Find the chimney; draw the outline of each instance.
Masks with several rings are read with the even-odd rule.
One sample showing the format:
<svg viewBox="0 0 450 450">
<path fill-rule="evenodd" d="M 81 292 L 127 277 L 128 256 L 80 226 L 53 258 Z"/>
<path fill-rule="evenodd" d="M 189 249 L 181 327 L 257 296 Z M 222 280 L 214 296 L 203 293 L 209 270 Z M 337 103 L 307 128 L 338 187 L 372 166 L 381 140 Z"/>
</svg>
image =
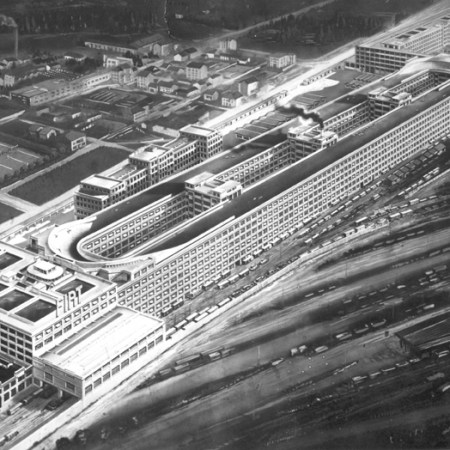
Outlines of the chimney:
<svg viewBox="0 0 450 450">
<path fill-rule="evenodd" d="M 19 41 L 18 28 L 17 26 L 13 28 L 14 38 L 14 55 L 18 60 L 18 53 Z"/>
</svg>

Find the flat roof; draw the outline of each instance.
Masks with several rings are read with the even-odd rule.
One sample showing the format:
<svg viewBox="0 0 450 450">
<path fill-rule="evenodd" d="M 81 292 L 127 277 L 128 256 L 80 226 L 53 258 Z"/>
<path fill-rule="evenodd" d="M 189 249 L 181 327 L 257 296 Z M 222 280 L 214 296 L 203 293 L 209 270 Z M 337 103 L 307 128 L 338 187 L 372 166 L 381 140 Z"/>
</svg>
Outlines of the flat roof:
<svg viewBox="0 0 450 450">
<path fill-rule="evenodd" d="M 162 321 L 142 313 L 137 312 L 125 307 L 117 307 L 92 323 L 85 328 L 40 357 L 41 360 L 80 377 L 85 378 L 123 352 L 150 334 L 162 325 Z"/>
<path fill-rule="evenodd" d="M 118 180 L 123 180 L 123 179 L 128 177 L 133 174 L 137 173 L 143 170 L 145 170 L 144 169 L 136 167 L 135 165 L 129 163 L 118 169 L 114 170 L 107 174 L 107 176 Z"/>
<path fill-rule="evenodd" d="M 212 134 L 215 130 L 213 129 L 198 126 L 194 125 L 189 125 L 179 130 L 182 132 L 198 135 L 199 136 L 206 137 Z"/>
<path fill-rule="evenodd" d="M 398 337 L 417 349 L 424 351 L 446 344 L 450 342 L 450 313 L 448 312 L 438 316 L 428 319 L 396 333 Z"/>
<path fill-rule="evenodd" d="M 413 117 L 436 104 L 450 95 L 450 85 L 440 90 L 434 90 L 420 98 L 421 99 L 388 114 L 373 122 L 370 127 L 359 133 L 346 136 L 336 144 L 325 149 L 312 154 L 308 157 L 275 174 L 255 187 L 251 188 L 240 196 L 228 202 L 224 203 L 222 207 L 202 218 L 196 217 L 194 221 L 188 224 L 176 234 L 167 235 L 166 240 L 152 247 L 147 247 L 141 254 L 161 251 L 185 244 L 233 216 L 238 217 L 247 213 L 292 187 L 305 180 L 314 174 L 339 160 Z"/>
<path fill-rule="evenodd" d="M 88 178 L 82 181 L 82 183 L 107 189 L 111 189 L 115 187 L 119 184 L 121 183 L 121 181 L 99 175 L 93 175 Z"/>
<path fill-rule="evenodd" d="M 89 232 L 91 234 L 119 220 L 144 208 L 168 195 L 177 195 L 185 190 L 185 181 L 205 171 L 218 174 L 266 150 L 267 149 L 251 145 L 238 151 L 233 151 L 230 158 L 230 153 L 224 153 L 213 159 L 208 160 L 202 164 L 195 166 L 189 170 L 182 173 L 161 184 L 149 188 L 136 195 L 131 199 L 127 199 L 104 210 L 95 214 L 96 218 Z"/>
</svg>

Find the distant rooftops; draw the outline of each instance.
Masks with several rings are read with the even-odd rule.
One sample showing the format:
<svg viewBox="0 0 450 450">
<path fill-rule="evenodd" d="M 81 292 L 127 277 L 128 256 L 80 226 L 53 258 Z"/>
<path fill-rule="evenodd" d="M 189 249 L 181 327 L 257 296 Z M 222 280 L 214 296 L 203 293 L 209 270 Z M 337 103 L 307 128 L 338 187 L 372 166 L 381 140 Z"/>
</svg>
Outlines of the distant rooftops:
<svg viewBox="0 0 450 450">
<path fill-rule="evenodd" d="M 203 62 L 192 61 L 187 64 L 187 67 L 197 69 L 201 69 L 202 67 L 206 67 L 206 64 L 202 63 Z"/>
<path fill-rule="evenodd" d="M 204 127 L 203 127 L 196 125 L 189 125 L 185 127 L 183 127 L 180 131 L 180 132 L 199 136 L 203 137 L 207 137 L 216 132 L 215 131 L 215 130 Z"/>
</svg>

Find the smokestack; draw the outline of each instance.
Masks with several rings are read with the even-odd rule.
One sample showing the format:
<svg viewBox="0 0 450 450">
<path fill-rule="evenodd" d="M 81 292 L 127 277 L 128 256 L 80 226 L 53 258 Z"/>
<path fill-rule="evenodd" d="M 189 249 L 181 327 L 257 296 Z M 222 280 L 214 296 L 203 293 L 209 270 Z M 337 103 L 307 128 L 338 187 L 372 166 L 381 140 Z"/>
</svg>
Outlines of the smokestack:
<svg viewBox="0 0 450 450">
<path fill-rule="evenodd" d="M 13 28 L 14 40 L 14 55 L 16 59 L 18 59 L 19 41 L 19 37 L 18 28 L 17 26 Z"/>
</svg>

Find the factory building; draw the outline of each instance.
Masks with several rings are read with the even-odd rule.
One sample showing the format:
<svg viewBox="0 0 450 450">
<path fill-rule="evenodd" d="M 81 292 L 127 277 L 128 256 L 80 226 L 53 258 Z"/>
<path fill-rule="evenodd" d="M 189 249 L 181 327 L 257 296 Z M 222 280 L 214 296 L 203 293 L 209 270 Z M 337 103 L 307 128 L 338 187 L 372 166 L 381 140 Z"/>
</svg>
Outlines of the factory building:
<svg viewBox="0 0 450 450">
<path fill-rule="evenodd" d="M 401 34 L 389 38 L 384 41 L 373 44 L 365 44 L 357 46 L 355 50 L 355 63 L 356 67 L 364 71 L 374 73 L 390 73 L 400 70 L 408 61 L 439 53 L 450 43 L 450 15 L 444 15 L 433 23 L 428 25 L 413 28 Z"/>
<path fill-rule="evenodd" d="M 229 270 L 280 234 L 325 211 L 333 201 L 347 197 L 374 180 L 394 166 L 429 146 L 430 142 L 445 136 L 450 130 L 450 84 L 446 79 L 450 73 L 443 71 L 440 77 L 434 76 L 443 84 L 430 86 L 426 83 L 407 101 L 391 105 L 383 115 L 362 125 L 353 133 L 344 111 L 341 120 L 333 123 L 338 127 L 344 127 L 349 133 L 341 137 L 334 133 L 323 133 L 324 139 L 332 139 L 329 145 L 314 146 L 298 159 L 294 154 L 292 163 L 281 167 L 274 164 L 263 179 L 253 175 L 261 170 L 260 159 L 276 153 L 274 148 L 240 164 L 234 176 L 230 176 L 231 169 L 214 177 L 205 174 L 187 182 L 184 191 L 174 193 L 154 205 L 149 205 L 116 223 L 112 222 L 104 229 L 98 229 L 79 241 L 76 249 L 84 260 L 97 261 L 105 275 L 109 272 L 108 266 L 116 261 L 123 261 L 122 279 L 129 280 L 118 287 L 119 304 L 159 316 L 173 304 L 200 290 L 202 285 L 223 272 Z M 234 194 L 228 197 L 205 200 L 219 183 L 234 180 Z M 407 80 L 406 86 L 417 86 L 413 79 L 404 77 L 391 80 L 390 88 L 383 93 L 401 92 L 401 81 Z M 289 140 L 304 146 L 310 137 L 308 133 L 290 134 Z M 170 210 L 171 217 L 182 217 L 173 228 L 167 228 L 166 216 Z M 143 239 L 144 232 L 151 227 L 155 230 L 159 223 L 159 232 L 149 239 Z M 367 98 L 367 109 L 361 107 L 361 114 L 367 119 L 370 115 L 370 104 Z M 281 148 L 286 152 L 293 152 L 288 140 Z M 117 245 L 116 240 L 121 243 L 120 253 L 111 251 Z M 356 106 L 350 101 L 347 108 L 352 109 Z M 378 115 L 384 109 L 377 106 Z M 242 164 L 248 164 L 246 169 L 242 170 Z M 194 209 L 190 209 L 194 198 Z"/>
<path fill-rule="evenodd" d="M 0 411 L 6 411 L 14 398 L 32 385 L 50 384 L 69 394 L 83 398 L 98 385 L 97 378 L 93 379 L 101 368 L 102 380 L 107 381 L 106 364 L 110 369 L 111 381 L 108 385 L 113 386 L 148 361 L 155 346 L 165 340 L 165 329 L 162 321 L 126 308 L 118 308 L 116 283 L 80 271 L 70 263 L 58 263 L 43 259 L 34 254 L 5 243 L 0 244 Z M 129 364 L 132 371 L 122 371 Z M 113 377 L 119 370 L 122 375 Z M 120 369 L 115 369 L 119 360 Z"/>
</svg>

